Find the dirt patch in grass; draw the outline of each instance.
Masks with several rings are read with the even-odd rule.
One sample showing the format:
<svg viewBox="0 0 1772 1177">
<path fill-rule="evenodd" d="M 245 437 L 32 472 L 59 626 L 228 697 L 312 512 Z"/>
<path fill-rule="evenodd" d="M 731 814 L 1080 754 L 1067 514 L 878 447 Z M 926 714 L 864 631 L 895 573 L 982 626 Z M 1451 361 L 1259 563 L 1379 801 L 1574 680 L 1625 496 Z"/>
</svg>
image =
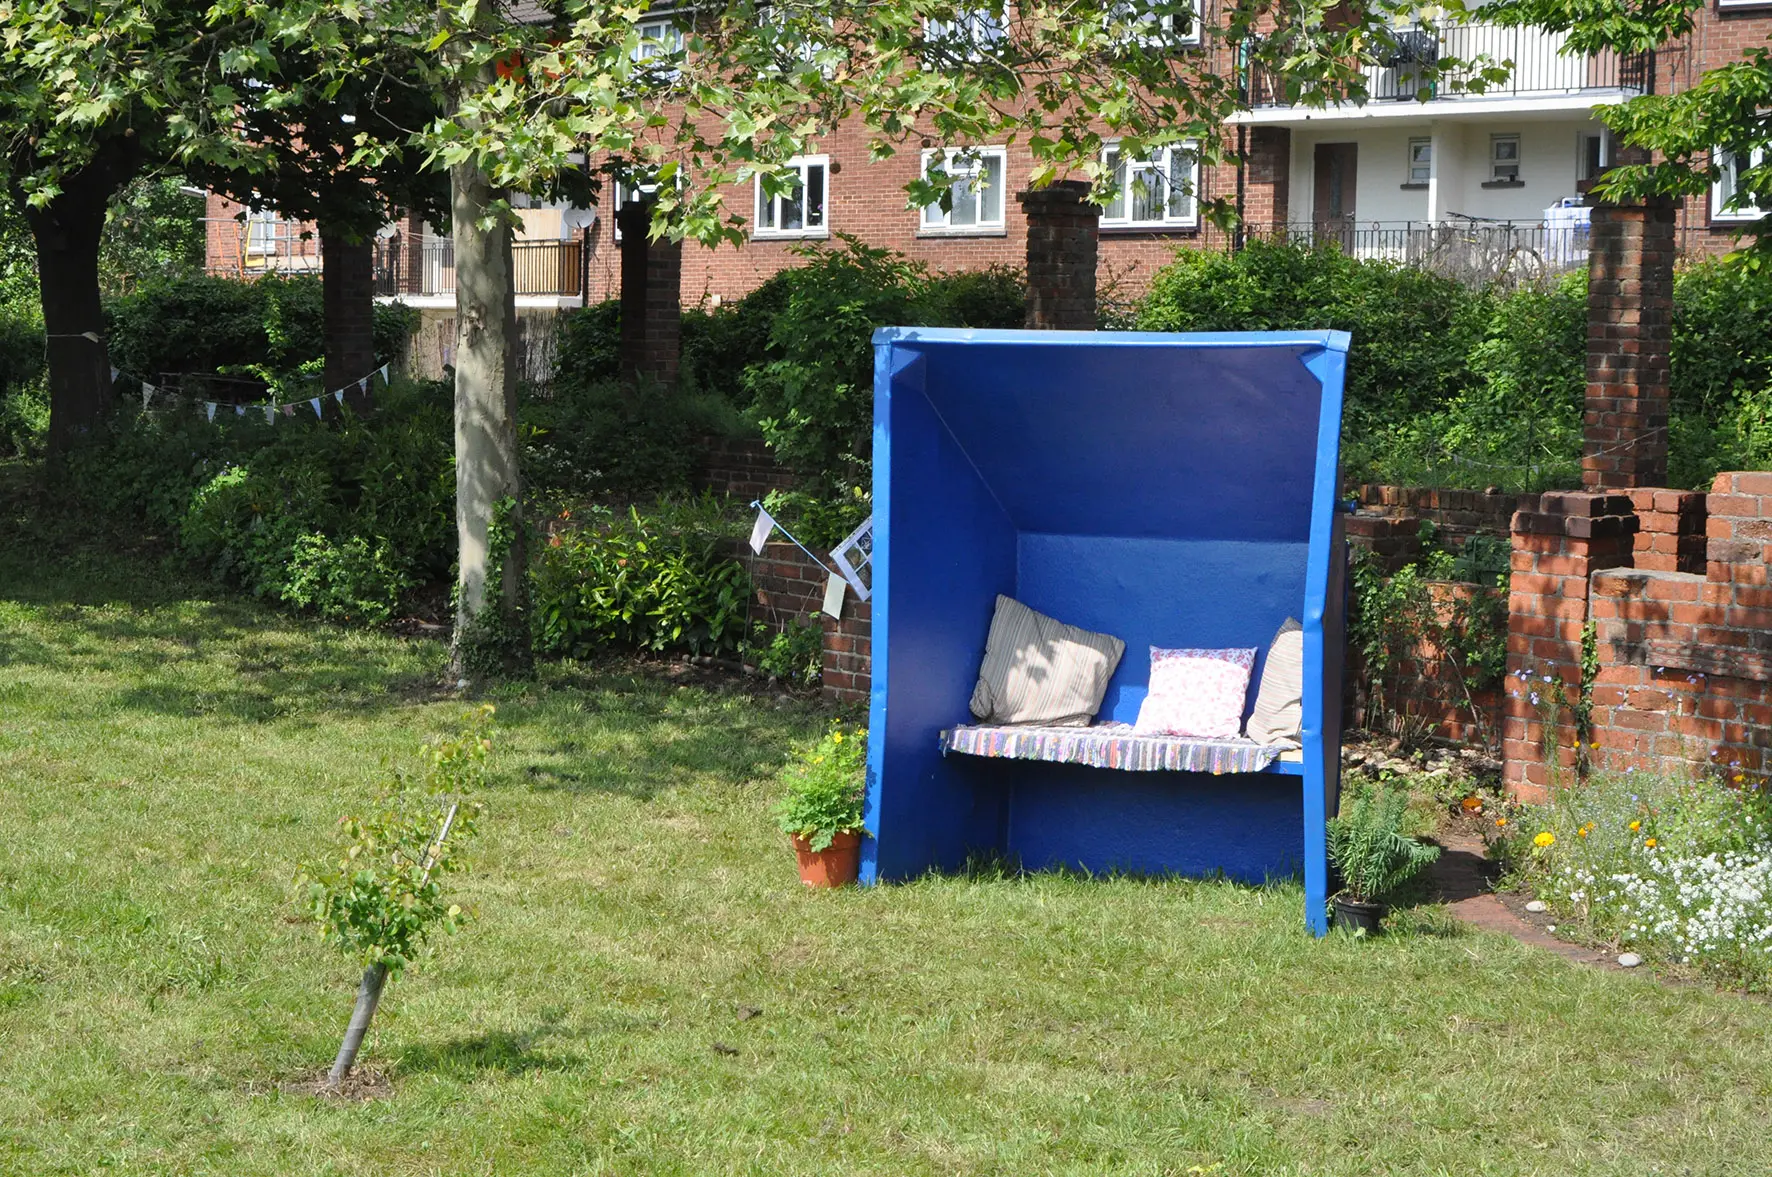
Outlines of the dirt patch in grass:
<svg viewBox="0 0 1772 1177">
<path fill-rule="evenodd" d="M 313 1097 L 340 1103 L 361 1103 L 388 1098 L 394 1094 L 394 1085 L 386 1070 L 373 1066 L 358 1066 L 335 1088 L 328 1086 L 328 1071 L 319 1071 L 310 1076 L 281 1085 L 281 1090 L 288 1094 Z"/>
</svg>

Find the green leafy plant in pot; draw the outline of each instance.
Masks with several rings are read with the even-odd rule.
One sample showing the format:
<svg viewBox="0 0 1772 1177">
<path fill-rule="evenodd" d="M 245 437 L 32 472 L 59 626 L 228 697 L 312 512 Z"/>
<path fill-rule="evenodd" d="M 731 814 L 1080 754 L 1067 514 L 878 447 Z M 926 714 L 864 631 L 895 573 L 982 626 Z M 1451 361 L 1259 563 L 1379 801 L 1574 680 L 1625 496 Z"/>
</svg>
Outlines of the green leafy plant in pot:
<svg viewBox="0 0 1772 1177">
<path fill-rule="evenodd" d="M 1328 849 L 1331 862 L 1343 881 L 1343 888 L 1333 899 L 1336 923 L 1364 934 L 1376 934 L 1395 891 L 1419 876 L 1440 856 L 1440 847 L 1411 837 L 1404 832 L 1409 800 L 1407 792 L 1380 785 L 1369 792 L 1353 797 L 1328 824 Z"/>
<path fill-rule="evenodd" d="M 818 742 L 803 748 L 783 772 L 789 790 L 774 811 L 780 828 L 791 837 L 798 858 L 801 882 L 813 887 L 838 887 L 855 881 L 859 872 L 860 840 L 863 835 L 863 806 L 866 754 L 866 729 L 845 730 L 840 722 L 834 722 Z"/>
</svg>

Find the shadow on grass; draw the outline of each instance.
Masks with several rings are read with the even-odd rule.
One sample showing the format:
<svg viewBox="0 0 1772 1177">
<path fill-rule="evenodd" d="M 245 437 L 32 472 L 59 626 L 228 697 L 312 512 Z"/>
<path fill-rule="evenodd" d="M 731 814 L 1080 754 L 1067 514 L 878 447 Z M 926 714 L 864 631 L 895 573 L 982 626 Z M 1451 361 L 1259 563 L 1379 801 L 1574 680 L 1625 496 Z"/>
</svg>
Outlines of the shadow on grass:
<svg viewBox="0 0 1772 1177">
<path fill-rule="evenodd" d="M 534 1029 L 519 1033 L 495 1031 L 432 1045 L 419 1045 L 404 1050 L 394 1059 L 397 1072 L 407 1074 L 427 1074 L 468 1081 L 490 1072 L 513 1075 L 535 1072 L 555 1072 L 579 1069 L 589 1065 L 584 1057 L 575 1053 L 536 1049 L 538 1044 L 551 1040 L 576 1040 L 585 1037 L 554 1022 L 545 1022 Z"/>
</svg>

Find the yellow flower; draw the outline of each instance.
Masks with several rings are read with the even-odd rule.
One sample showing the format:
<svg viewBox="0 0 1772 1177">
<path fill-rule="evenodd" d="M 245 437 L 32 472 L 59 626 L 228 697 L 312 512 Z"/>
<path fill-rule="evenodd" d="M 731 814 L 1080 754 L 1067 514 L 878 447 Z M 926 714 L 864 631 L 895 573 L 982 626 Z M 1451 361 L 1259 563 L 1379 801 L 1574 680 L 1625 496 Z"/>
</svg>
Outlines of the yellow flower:
<svg viewBox="0 0 1772 1177">
<path fill-rule="evenodd" d="M 1655 837 L 1650 837 L 1645 840 L 1645 846 L 1652 849 L 1658 845 L 1658 841 Z"/>
<path fill-rule="evenodd" d="M 1640 830 L 1641 824 L 1640 820 L 1633 820 L 1629 825 L 1629 831 L 1636 832 Z"/>
<path fill-rule="evenodd" d="M 1744 776 L 1741 774 L 1736 774 L 1733 778 L 1734 783 L 1739 783 L 1744 780 Z"/>
<path fill-rule="evenodd" d="M 835 732 L 833 735 L 833 741 L 838 744 L 842 743 L 844 737 L 841 732 Z"/>
<path fill-rule="evenodd" d="M 1584 826 L 1578 828 L 1577 833 L 1579 837 L 1584 838 L 1588 835 L 1589 831 L 1588 827 L 1584 825 Z"/>
<path fill-rule="evenodd" d="M 1534 837 L 1534 845 L 1541 848 L 1550 847 L 1556 840 L 1555 835 L 1548 831 L 1543 831 Z"/>
<path fill-rule="evenodd" d="M 1594 741 L 1590 743 L 1590 748 L 1597 750 L 1599 747 L 1598 741 Z"/>
</svg>

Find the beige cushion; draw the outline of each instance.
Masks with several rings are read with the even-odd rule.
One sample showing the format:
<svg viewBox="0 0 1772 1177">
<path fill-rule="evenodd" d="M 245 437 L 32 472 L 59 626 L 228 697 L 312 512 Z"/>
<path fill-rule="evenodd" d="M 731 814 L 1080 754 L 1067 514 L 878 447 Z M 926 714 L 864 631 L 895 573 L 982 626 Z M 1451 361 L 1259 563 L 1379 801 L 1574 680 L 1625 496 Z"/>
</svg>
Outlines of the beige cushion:
<svg viewBox="0 0 1772 1177">
<path fill-rule="evenodd" d="M 1298 620 L 1289 618 L 1282 625 L 1269 650 L 1262 674 L 1256 702 L 1246 726 L 1246 737 L 1263 744 L 1299 743 L 1302 721 L 1303 658 L 1303 630 Z"/>
<path fill-rule="evenodd" d="M 1109 681 L 1124 652 L 1123 640 L 1062 623 L 1003 595 L 998 596 L 979 678 L 971 699 L 971 712 L 981 721 L 999 724 L 1037 724 L 1057 726 L 1086 726 L 1099 709 Z"/>
</svg>

